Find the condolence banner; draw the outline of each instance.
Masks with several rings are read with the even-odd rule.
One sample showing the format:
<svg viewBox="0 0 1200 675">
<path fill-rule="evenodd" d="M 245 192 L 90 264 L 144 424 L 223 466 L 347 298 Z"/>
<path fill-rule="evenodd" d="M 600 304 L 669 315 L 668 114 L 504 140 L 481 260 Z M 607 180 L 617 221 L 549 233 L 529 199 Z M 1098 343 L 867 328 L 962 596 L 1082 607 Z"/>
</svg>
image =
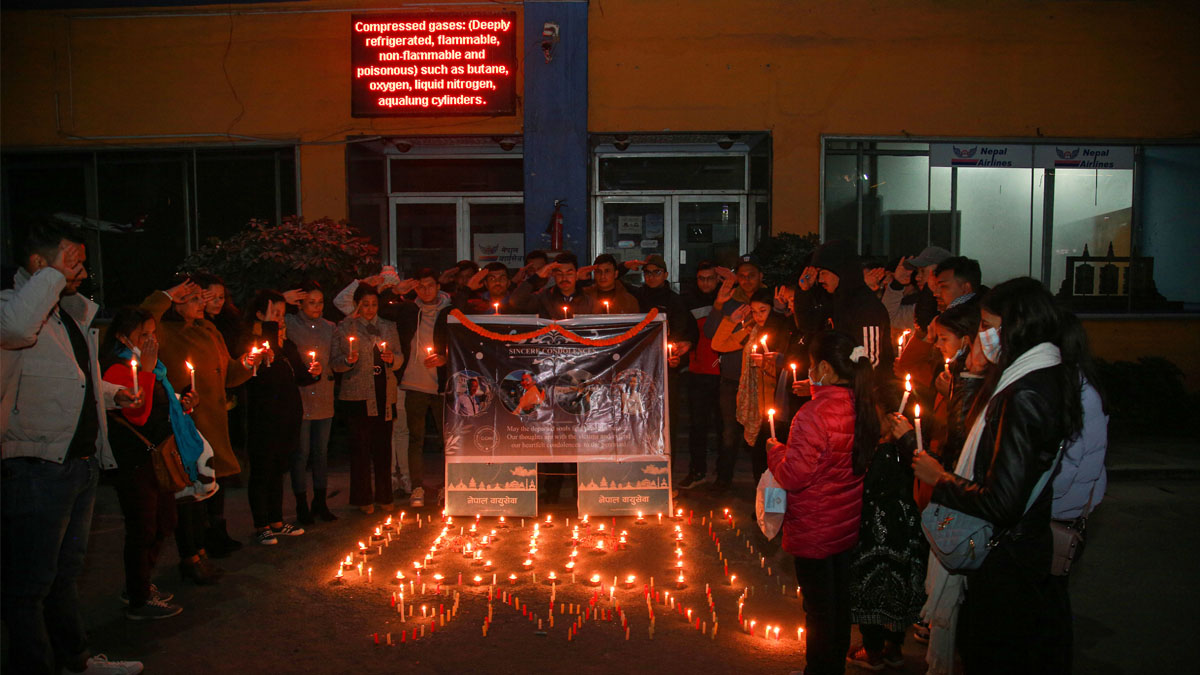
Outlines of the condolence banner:
<svg viewBox="0 0 1200 675">
<path fill-rule="evenodd" d="M 448 320 L 450 377 L 445 410 L 446 463 L 486 462 L 609 461 L 668 458 L 665 405 L 666 329 L 662 315 L 597 315 L 555 322 L 530 316 L 464 316 L 455 312 Z"/>
</svg>

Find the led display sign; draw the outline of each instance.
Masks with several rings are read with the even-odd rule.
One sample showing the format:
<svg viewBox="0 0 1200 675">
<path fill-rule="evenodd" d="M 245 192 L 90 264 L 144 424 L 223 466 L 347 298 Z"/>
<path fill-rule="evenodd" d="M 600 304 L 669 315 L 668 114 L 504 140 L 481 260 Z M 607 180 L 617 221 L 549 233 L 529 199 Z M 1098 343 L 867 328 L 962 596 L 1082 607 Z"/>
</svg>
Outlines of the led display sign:
<svg viewBox="0 0 1200 675">
<path fill-rule="evenodd" d="M 352 15 L 351 76 L 352 116 L 357 117 L 470 115 L 515 115 L 516 45 L 516 13 L 444 14 L 406 14 Z"/>
</svg>

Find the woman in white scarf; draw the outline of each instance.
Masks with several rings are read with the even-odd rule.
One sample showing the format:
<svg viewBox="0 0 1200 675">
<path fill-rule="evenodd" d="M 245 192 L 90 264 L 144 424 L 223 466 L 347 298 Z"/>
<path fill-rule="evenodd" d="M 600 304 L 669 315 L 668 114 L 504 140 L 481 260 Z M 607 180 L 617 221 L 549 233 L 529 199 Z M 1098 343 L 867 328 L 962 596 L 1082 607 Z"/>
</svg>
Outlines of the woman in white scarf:
<svg viewBox="0 0 1200 675">
<path fill-rule="evenodd" d="M 923 453 L 914 457 L 913 466 L 917 479 L 934 486 L 932 501 L 992 522 L 996 532 L 981 568 L 965 574 L 950 573 L 931 555 L 926 587 L 930 594 L 923 613 L 934 629 L 927 656 L 930 673 L 952 673 L 956 627 L 961 634 L 958 643 L 966 673 L 1062 673 L 1070 670 L 1070 621 L 1048 571 L 1052 547 L 1049 527 L 1051 492 L 1045 486 L 1035 498 L 1032 493 L 1045 473 L 1053 471 L 1062 441 L 1075 435 L 1082 426 L 1078 378 L 1070 364 L 1063 364 L 1058 346 L 1062 326 L 1054 299 L 1036 279 L 1020 278 L 1000 284 L 982 300 L 982 321 L 977 345 L 1000 370 L 999 377 L 986 383 L 971 413 L 972 427 L 953 474 L 945 471 L 937 460 Z"/>
</svg>

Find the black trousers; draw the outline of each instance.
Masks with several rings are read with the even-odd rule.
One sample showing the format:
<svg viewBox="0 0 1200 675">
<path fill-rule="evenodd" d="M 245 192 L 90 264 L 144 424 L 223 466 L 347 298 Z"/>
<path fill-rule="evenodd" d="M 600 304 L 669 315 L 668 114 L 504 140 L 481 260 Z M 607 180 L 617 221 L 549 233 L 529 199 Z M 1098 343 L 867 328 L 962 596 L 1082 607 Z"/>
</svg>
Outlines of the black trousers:
<svg viewBox="0 0 1200 675">
<path fill-rule="evenodd" d="M 959 619 L 957 640 L 966 673 L 970 675 L 981 673 L 1071 673 L 1072 630 L 1069 599 L 1067 595 L 1066 576 L 1060 579 L 1049 574 L 1049 561 L 1035 573 L 1004 550 L 1003 544 L 992 551 L 983 565 L 971 578 Z"/>
<path fill-rule="evenodd" d="M 726 483 L 731 482 L 733 477 L 737 456 L 744 446 L 744 442 L 742 438 L 742 425 L 737 422 L 737 393 L 739 386 L 739 381 L 721 378 L 719 386 L 719 402 L 720 414 L 723 424 L 717 462 L 717 481 Z"/>
<path fill-rule="evenodd" d="M 709 434 L 715 431 L 720 442 L 723 426 L 723 421 L 720 402 L 720 376 L 687 372 L 682 379 L 686 389 L 689 417 L 689 473 L 707 474 Z"/>
<path fill-rule="evenodd" d="M 278 448 L 269 447 L 265 448 L 257 447 L 253 443 L 248 447 L 251 473 L 248 484 L 247 492 L 253 520 L 255 528 L 262 529 L 273 523 L 282 522 L 283 510 L 283 491 L 284 473 L 290 468 L 290 455 L 285 454 Z"/>
<path fill-rule="evenodd" d="M 892 643 L 899 648 L 903 643 L 905 636 L 905 631 L 890 631 L 880 625 L 870 624 L 860 624 L 859 629 L 863 639 L 863 646 L 868 653 L 876 654 L 882 651 L 886 643 Z"/>
<path fill-rule="evenodd" d="M 350 504 L 357 506 L 365 506 L 375 504 L 391 504 L 393 500 L 390 471 L 392 458 L 391 441 L 393 421 L 384 419 L 383 414 L 371 416 L 366 413 L 366 405 L 362 402 L 361 407 L 355 406 L 347 421 L 350 431 L 351 479 Z M 413 489 L 420 486 L 414 479 Z"/>
<path fill-rule="evenodd" d="M 826 558 L 816 559 L 795 557 L 797 582 L 801 589 L 806 620 L 806 660 L 805 675 L 842 674 L 845 669 L 846 654 L 849 650 L 851 633 L 850 596 L 849 591 L 852 549 Z"/>
<path fill-rule="evenodd" d="M 142 607 L 148 601 L 151 577 L 165 539 L 175 529 L 177 517 L 174 494 L 160 490 L 151 461 L 147 460 L 142 466 L 130 470 L 119 469 L 114 482 L 125 525 L 124 560 L 126 587 L 131 607 Z"/>
<path fill-rule="evenodd" d="M 208 518 L 207 508 L 209 502 L 223 496 L 224 488 L 221 488 L 215 495 L 204 501 L 198 502 L 190 501 L 176 503 L 177 525 L 175 531 L 176 546 L 181 561 L 187 561 L 204 549 Z"/>
</svg>

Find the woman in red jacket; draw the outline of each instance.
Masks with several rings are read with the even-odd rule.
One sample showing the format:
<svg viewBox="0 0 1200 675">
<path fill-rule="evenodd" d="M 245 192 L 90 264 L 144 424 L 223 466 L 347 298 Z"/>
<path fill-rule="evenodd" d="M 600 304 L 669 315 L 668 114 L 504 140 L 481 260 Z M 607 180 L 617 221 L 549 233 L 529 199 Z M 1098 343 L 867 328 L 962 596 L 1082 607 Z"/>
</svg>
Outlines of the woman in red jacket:
<svg viewBox="0 0 1200 675">
<path fill-rule="evenodd" d="M 807 656 L 806 675 L 844 672 L 851 631 L 849 587 L 849 568 L 853 548 L 857 541 L 862 508 L 863 476 L 880 434 L 872 386 L 872 366 L 865 350 L 849 335 L 835 330 L 815 334 L 810 343 L 809 383 L 813 400 L 801 407 L 793 419 L 787 444 L 768 441 L 768 467 L 781 487 L 788 491 L 783 527 L 783 549 L 795 557 L 795 566 L 806 615 Z"/>
</svg>

